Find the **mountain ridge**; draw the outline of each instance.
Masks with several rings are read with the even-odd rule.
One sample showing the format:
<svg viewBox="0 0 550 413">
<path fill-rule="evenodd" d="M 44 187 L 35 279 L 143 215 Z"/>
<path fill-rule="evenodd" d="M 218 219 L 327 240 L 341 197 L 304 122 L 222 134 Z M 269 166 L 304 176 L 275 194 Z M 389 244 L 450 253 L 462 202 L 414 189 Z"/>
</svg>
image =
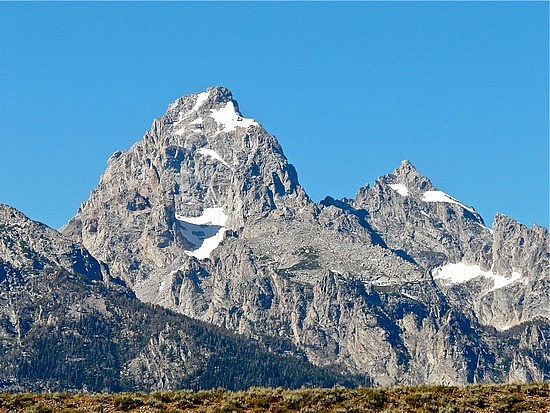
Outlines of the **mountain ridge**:
<svg viewBox="0 0 550 413">
<path fill-rule="evenodd" d="M 549 289 L 548 230 L 537 225 L 530 229 L 505 216 L 497 215 L 491 231 L 475 209 L 436 189 L 428 177 L 422 176 L 409 161 L 404 161 L 391 173 L 359 189 L 354 199 L 327 198 L 319 203 L 313 202 L 299 183 L 297 171 L 288 161 L 279 142 L 254 119 L 244 118 L 228 89 L 218 87 L 177 99 L 142 138 L 129 149 L 112 155 L 99 183 L 62 231 L 64 235 L 83 244 L 97 261 L 132 289 L 138 299 L 238 333 L 280 352 L 305 359 L 317 366 L 367 376 L 376 385 L 427 383 L 460 384 L 472 381 L 549 380 L 547 342 L 550 308 Z"/>
<path fill-rule="evenodd" d="M 266 348 L 226 330 L 138 301 L 132 291 L 109 277 L 108 270 L 89 255 L 83 246 L 72 242 L 53 229 L 31 220 L 13 208 L 0 204 L 0 363 L 1 370 L 0 383 L 1 391 L 69 391 L 110 392 L 188 388 L 199 389 L 218 387 L 242 389 L 259 384 L 290 387 L 369 384 L 367 378 L 343 377 L 338 373 L 313 366 L 302 359 L 282 354 L 271 354 Z"/>
</svg>

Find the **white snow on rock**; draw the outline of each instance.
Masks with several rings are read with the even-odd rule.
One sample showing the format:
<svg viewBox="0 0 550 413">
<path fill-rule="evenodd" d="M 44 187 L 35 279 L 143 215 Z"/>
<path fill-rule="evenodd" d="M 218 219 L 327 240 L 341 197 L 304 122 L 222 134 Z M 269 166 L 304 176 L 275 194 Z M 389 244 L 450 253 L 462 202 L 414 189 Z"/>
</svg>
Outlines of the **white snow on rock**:
<svg viewBox="0 0 550 413">
<path fill-rule="evenodd" d="M 209 93 L 207 92 L 201 92 L 203 93 L 199 93 L 196 100 L 193 108 L 192 111 L 196 111 L 197 110 L 202 106 L 209 96 Z"/>
<path fill-rule="evenodd" d="M 188 123 L 190 125 L 197 125 L 198 127 L 194 129 L 192 129 L 192 132 L 199 132 L 197 133 L 203 132 L 202 127 L 203 120 L 200 116 L 198 118 Z M 186 125 L 185 125 L 173 132 L 177 135 L 181 136 L 185 133 Z M 182 122 L 177 122 L 180 123 Z"/>
<path fill-rule="evenodd" d="M 418 298 L 411 295 L 405 292 L 400 292 L 400 294 L 406 297 L 416 301 L 421 301 Z"/>
<path fill-rule="evenodd" d="M 484 271 L 477 265 L 471 265 L 460 262 L 461 263 L 449 264 L 434 270 L 434 279 L 440 279 L 446 281 L 450 284 L 457 284 L 466 282 L 475 278 L 482 277 L 493 280 L 493 287 L 487 292 L 491 292 L 504 287 L 518 281 L 521 277 L 521 273 L 513 272 L 509 277 L 497 274 L 490 270 L 488 271 Z"/>
<path fill-rule="evenodd" d="M 493 234 L 493 230 L 480 223 L 478 223 L 476 222 L 477 225 L 482 228 L 487 230 L 492 234 Z"/>
<path fill-rule="evenodd" d="M 217 123 L 222 125 L 225 127 L 221 131 L 226 132 L 234 131 L 236 127 L 240 127 L 247 128 L 253 125 L 258 125 L 258 123 L 253 119 L 244 118 L 236 113 L 234 105 L 232 101 L 226 103 L 226 105 L 220 109 L 211 109 L 212 116 Z"/>
<path fill-rule="evenodd" d="M 158 288 L 158 292 L 162 291 L 165 288 L 166 284 L 167 284 L 165 279 L 162 279 L 159 284 Z"/>
<path fill-rule="evenodd" d="M 201 259 L 209 258 L 211 253 L 220 243 L 223 239 L 226 230 L 225 225 L 228 217 L 223 211 L 223 207 L 218 208 L 208 208 L 204 210 L 201 216 L 197 217 L 187 217 L 176 214 L 176 219 L 179 221 L 181 234 L 196 248 L 184 251 L 186 254 Z"/>
<path fill-rule="evenodd" d="M 193 129 L 192 128 L 192 132 L 198 133 L 202 133 L 203 131 L 202 127 L 203 119 L 200 117 L 188 123 L 191 125 L 197 125 L 197 127 Z"/>
<path fill-rule="evenodd" d="M 466 206 L 442 191 L 436 191 L 426 191 L 423 195 L 422 200 L 426 202 L 436 202 L 449 203 L 456 204 L 469 211 L 475 213 L 475 211 L 471 208 Z"/>
<path fill-rule="evenodd" d="M 197 152 L 203 155 L 212 157 L 213 158 L 217 160 L 223 164 L 228 167 L 230 167 L 228 163 L 215 151 L 211 149 L 205 148 L 200 148 Z"/>
<path fill-rule="evenodd" d="M 408 192 L 408 188 L 405 185 L 401 184 L 389 184 L 390 188 L 397 192 L 401 195 L 404 196 L 408 196 L 409 190 Z"/>
<path fill-rule="evenodd" d="M 184 134 L 185 130 L 185 126 L 175 131 L 174 132 L 175 135 L 182 136 Z"/>
<path fill-rule="evenodd" d="M 176 123 L 176 125 L 179 125 L 185 120 L 192 116 L 192 112 L 198 110 L 204 103 L 209 95 L 208 91 L 198 94 L 198 95 L 193 108 L 191 112 L 188 112 L 184 117 L 184 112 L 180 112 L 179 119 Z M 173 132 L 176 135 L 181 136 L 185 133 L 186 125 L 185 123 L 183 126 Z M 188 123 L 190 125 L 202 125 L 203 121 L 202 117 L 198 117 L 198 118 Z M 202 132 L 201 128 L 196 128 L 191 131 L 194 132 Z M 177 104 L 177 101 L 170 106 Z"/>
</svg>

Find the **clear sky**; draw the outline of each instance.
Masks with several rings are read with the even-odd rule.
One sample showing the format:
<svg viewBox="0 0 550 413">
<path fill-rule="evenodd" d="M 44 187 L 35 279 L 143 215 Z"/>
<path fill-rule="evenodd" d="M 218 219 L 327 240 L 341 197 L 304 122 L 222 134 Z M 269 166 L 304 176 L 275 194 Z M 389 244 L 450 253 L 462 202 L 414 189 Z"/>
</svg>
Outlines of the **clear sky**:
<svg viewBox="0 0 550 413">
<path fill-rule="evenodd" d="M 15 206 L 32 218 L 57 228 L 66 223 L 96 185 L 112 152 L 132 146 L 177 97 L 219 84 L 231 89 L 244 115 L 256 119 L 279 140 L 307 192 L 317 202 L 327 195 L 353 197 L 358 188 L 395 169 L 402 159 L 408 159 L 441 190 L 476 208 L 490 226 L 495 212 L 502 212 L 531 227 L 534 222 L 549 227 L 549 100 L 548 2 L 491 2 L 211 3 L 64 3 L 0 3 L 0 202 Z"/>
</svg>

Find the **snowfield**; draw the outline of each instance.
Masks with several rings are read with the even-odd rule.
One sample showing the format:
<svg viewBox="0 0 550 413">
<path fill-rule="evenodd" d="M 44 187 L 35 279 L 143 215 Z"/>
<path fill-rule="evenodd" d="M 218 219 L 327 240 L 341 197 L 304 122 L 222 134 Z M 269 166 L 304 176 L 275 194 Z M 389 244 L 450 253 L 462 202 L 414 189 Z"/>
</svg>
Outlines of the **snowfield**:
<svg viewBox="0 0 550 413">
<path fill-rule="evenodd" d="M 225 224 L 228 217 L 223 211 L 223 207 L 218 208 L 208 208 L 204 210 L 201 216 L 197 217 L 187 217 L 176 214 L 176 219 L 179 221 L 181 234 L 196 248 L 185 250 L 185 254 L 201 259 L 209 258 L 211 253 L 222 241 L 226 230 Z"/>
<path fill-rule="evenodd" d="M 471 265 L 460 262 L 458 263 L 445 265 L 434 270 L 434 279 L 444 280 L 450 284 L 457 284 L 464 283 L 475 278 L 482 277 L 493 280 L 493 287 L 487 292 L 491 292 L 509 285 L 517 281 L 521 278 L 521 273 L 514 272 L 509 276 L 505 276 L 497 274 L 490 270 L 488 271 L 484 271 L 477 265 Z"/>
</svg>

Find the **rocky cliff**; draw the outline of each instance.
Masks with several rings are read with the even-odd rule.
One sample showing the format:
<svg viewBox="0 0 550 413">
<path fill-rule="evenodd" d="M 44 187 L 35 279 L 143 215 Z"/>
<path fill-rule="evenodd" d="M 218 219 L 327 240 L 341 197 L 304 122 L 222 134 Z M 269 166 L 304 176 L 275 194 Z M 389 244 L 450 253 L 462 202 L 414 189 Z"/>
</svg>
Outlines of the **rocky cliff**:
<svg viewBox="0 0 550 413">
<path fill-rule="evenodd" d="M 452 302 L 468 301 L 467 308 L 480 323 L 501 329 L 505 329 L 537 317 L 550 318 L 550 307 L 548 289 L 550 267 L 548 255 L 550 238 L 546 229 L 538 226 L 529 229 L 510 218 L 500 214 L 496 216 L 491 229 L 487 228 L 483 220 L 471 206 L 466 206 L 443 192 L 439 191 L 408 162 L 404 161 L 392 174 L 381 177 L 372 188 L 367 186 L 359 190 L 354 200 L 348 200 L 349 204 L 368 216 L 367 220 L 393 250 L 401 252 L 430 272 L 438 285 Z"/>
<path fill-rule="evenodd" d="M 261 385 L 295 387 L 369 384 L 367 377 L 343 376 L 337 372 L 316 367 L 304 360 L 287 355 L 276 355 L 254 342 L 225 330 L 137 300 L 131 291 L 111 278 L 106 267 L 98 263 L 82 245 L 71 241 L 54 230 L 31 220 L 13 208 L 0 204 L 0 390 L 5 391 L 88 391 L 92 392 L 224 387 L 238 389 Z"/>
<path fill-rule="evenodd" d="M 241 333 L 255 340 L 279 343 L 272 350 L 301 355 L 316 364 L 368 375 L 378 384 L 433 382 L 458 383 L 477 381 L 503 381 L 513 377 L 547 378 L 548 356 L 536 356 L 532 338 L 541 335 L 545 341 L 549 315 L 548 230 L 537 226 L 529 230 L 509 218 L 497 215 L 491 231 L 475 209 L 438 190 L 406 160 L 394 172 L 359 190 L 354 200 L 327 198 L 319 204 L 310 201 L 276 139 L 265 131 L 258 121 L 244 117 L 228 89 L 218 87 L 178 99 L 133 148 L 113 154 L 97 187 L 62 232 L 83 243 L 92 255 L 130 286 L 138 298 Z M 523 346 L 526 359 L 514 364 L 518 344 Z"/>
</svg>

